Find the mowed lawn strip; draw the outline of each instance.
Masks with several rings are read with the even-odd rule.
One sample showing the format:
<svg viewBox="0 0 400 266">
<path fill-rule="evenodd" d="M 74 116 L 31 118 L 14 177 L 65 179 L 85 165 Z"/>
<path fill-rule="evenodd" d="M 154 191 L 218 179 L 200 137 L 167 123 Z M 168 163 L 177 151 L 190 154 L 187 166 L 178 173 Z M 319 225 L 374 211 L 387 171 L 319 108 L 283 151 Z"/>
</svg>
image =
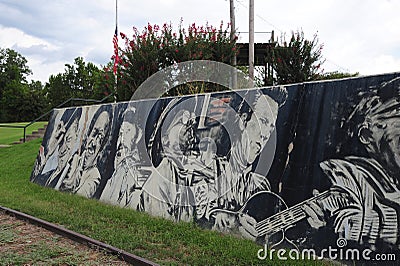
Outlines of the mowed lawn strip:
<svg viewBox="0 0 400 266">
<path fill-rule="evenodd" d="M 0 144 L 12 144 L 12 143 L 20 140 L 20 138 L 23 138 L 23 132 L 24 132 L 23 128 L 18 128 L 0 127 Z M 26 135 L 30 134 L 38 129 L 43 127 L 47 122 L 40 121 L 33 124 L 26 128 Z M 19 123 L 0 123 L 0 125 L 22 126 L 26 126 L 29 122 L 21 122 Z"/>
<path fill-rule="evenodd" d="M 327 265 L 327 262 L 315 261 L 280 261 L 276 258 L 272 260 L 258 260 L 257 251 L 262 247 L 251 241 L 200 228 L 192 223 L 176 223 L 164 219 L 151 217 L 145 213 L 104 204 L 96 200 L 87 199 L 79 196 L 60 192 L 31 183 L 29 179 L 40 144 L 42 140 L 38 139 L 27 143 L 0 149 L 0 205 L 14 209 L 62 226 L 129 252 L 164 265 L 261 265 Z"/>
</svg>

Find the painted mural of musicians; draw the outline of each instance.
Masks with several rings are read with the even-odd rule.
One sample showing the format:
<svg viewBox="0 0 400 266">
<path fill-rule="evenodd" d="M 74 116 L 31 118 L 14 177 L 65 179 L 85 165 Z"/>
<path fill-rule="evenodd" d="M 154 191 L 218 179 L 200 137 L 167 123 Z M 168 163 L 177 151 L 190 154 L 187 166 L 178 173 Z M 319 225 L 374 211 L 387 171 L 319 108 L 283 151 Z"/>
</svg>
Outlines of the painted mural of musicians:
<svg viewBox="0 0 400 266">
<path fill-rule="evenodd" d="M 140 172 L 139 168 L 141 162 L 138 149 L 138 144 L 142 139 L 143 135 L 142 131 L 135 123 L 135 119 L 136 109 L 133 107 L 128 109 L 124 113 L 124 119 L 121 125 L 118 137 L 116 154 L 114 160 L 114 172 L 104 188 L 100 197 L 100 200 L 113 204 L 117 204 L 122 207 L 131 207 L 136 209 L 139 202 L 139 198 L 141 190 L 141 184 L 139 184 L 139 178 Z"/>
<path fill-rule="evenodd" d="M 58 150 L 59 144 L 62 140 L 64 136 L 65 132 L 65 128 L 64 124 L 68 119 L 66 115 L 63 120 L 63 114 L 66 114 L 67 111 L 64 111 L 61 115 L 60 121 L 58 121 L 57 125 L 50 123 L 47 130 L 51 131 L 51 135 L 48 139 L 47 144 L 43 143 L 40 147 L 39 151 L 32 175 L 33 178 L 32 181 L 44 186 L 45 179 L 42 175 L 54 170 L 56 168 L 58 159 Z M 43 179 L 40 182 L 39 179 Z M 56 117 L 53 118 L 56 120 Z"/>
<path fill-rule="evenodd" d="M 72 108 L 64 111 L 56 128 L 54 128 L 53 137 L 51 137 L 46 150 L 46 155 L 44 152 L 44 147 L 40 148 L 37 162 L 35 168 L 37 175 L 33 181 L 41 185 L 52 187 L 58 189 L 57 184 L 65 178 L 71 170 L 71 161 L 77 149 L 79 130 L 79 123 L 82 112 L 82 108 Z"/>
<path fill-rule="evenodd" d="M 287 94 L 280 87 L 280 100 L 278 101 L 267 95 L 260 93 L 254 93 L 246 98 L 242 98 L 233 108 L 235 122 L 229 121 L 232 125 L 236 125 L 237 129 L 231 137 L 232 141 L 230 153 L 227 157 L 217 157 L 212 145 L 201 140 L 200 144 L 207 147 L 200 148 L 198 157 L 183 151 L 196 142 L 196 123 L 189 111 L 182 110 L 177 114 L 166 132 L 163 147 L 166 153 L 160 164 L 144 185 L 139 209 L 154 215 L 177 220 L 192 221 L 193 219 L 212 223 L 213 228 L 220 231 L 229 231 L 241 223 L 235 219 L 235 223 L 228 223 L 232 218 L 214 210 L 220 209 L 236 211 L 255 193 L 259 191 L 270 191 L 270 185 L 266 177 L 253 172 L 253 165 L 259 156 L 274 130 L 279 107 L 286 100 Z M 209 138 L 207 142 L 213 142 Z M 184 147 L 179 145 L 185 143 Z M 215 158 L 204 158 L 210 156 Z M 208 161 L 208 165 L 203 164 Z M 210 213 L 214 214 L 210 218 Z"/>
<path fill-rule="evenodd" d="M 348 156 L 342 159 L 332 159 L 322 162 L 320 166 L 330 179 L 333 185 L 331 189 L 339 192 L 343 195 L 332 202 L 323 204 L 315 202 L 307 205 L 303 208 L 309 216 L 308 221 L 313 228 L 321 228 L 325 226 L 327 221 L 326 216 L 333 220 L 334 231 L 341 237 L 359 245 L 363 245 L 375 250 L 390 249 L 397 250 L 400 242 L 399 222 L 400 212 L 400 77 L 387 82 L 383 83 L 373 94 L 361 100 L 349 118 L 347 122 L 353 124 L 352 131 L 368 153 L 368 157 Z"/>
<path fill-rule="evenodd" d="M 106 146 L 109 144 L 113 114 L 112 106 L 108 105 L 102 105 L 97 110 L 93 116 L 82 145 L 80 154 L 74 157 L 73 162 L 75 171 L 70 174 L 63 182 L 60 187 L 60 190 L 72 192 L 89 198 L 93 197 L 99 185 L 102 178 L 103 169 L 99 169 L 100 165 L 105 163 L 105 154 L 110 148 Z"/>
<path fill-rule="evenodd" d="M 58 164 L 56 170 L 52 174 L 47 180 L 45 185 L 58 189 L 63 179 L 67 176 L 70 171 L 72 171 L 71 166 L 71 161 L 77 151 L 77 146 L 79 142 L 79 123 L 82 112 L 82 108 L 77 108 L 74 112 L 65 126 L 65 135 L 63 136 L 63 140 L 59 143 L 58 154 Z"/>
<path fill-rule="evenodd" d="M 234 124 L 238 126 L 238 136 L 234 138 L 231 147 L 229 160 L 225 163 L 222 163 L 221 172 L 216 182 L 214 189 L 217 195 L 216 199 L 210 203 L 210 211 L 217 209 L 233 211 L 238 211 L 246 202 L 251 196 L 260 191 L 270 191 L 270 185 L 266 177 L 257 173 L 253 172 L 253 165 L 265 146 L 275 128 L 276 121 L 279 107 L 286 99 L 286 91 L 282 90 L 279 97 L 280 102 L 274 100 L 269 96 L 261 94 L 256 96 L 253 107 L 245 101 L 239 104 L 236 110 L 237 114 L 237 119 Z M 226 231 L 237 230 L 238 224 L 255 222 L 250 216 L 243 220 L 241 216 L 232 216 L 225 212 L 214 212 L 213 216 L 214 222 L 213 229 L 221 231 Z M 248 227 L 243 227 L 247 229 L 240 233 L 247 235 L 247 231 L 252 229 Z M 279 92 L 280 88 L 274 88 Z M 241 221 L 236 220 L 240 217 Z"/>
<path fill-rule="evenodd" d="M 188 168 L 191 160 L 190 155 L 191 152 L 189 148 L 193 146 L 196 141 L 196 137 L 194 131 L 196 126 L 192 114 L 187 110 L 181 110 L 176 113 L 161 140 L 163 149 L 163 153 L 161 162 L 153 171 L 146 183 L 144 184 L 138 209 L 144 211 L 156 216 L 182 221 L 190 221 L 193 216 L 193 210 L 194 202 L 193 195 L 189 188 L 191 180 L 191 173 Z"/>
</svg>

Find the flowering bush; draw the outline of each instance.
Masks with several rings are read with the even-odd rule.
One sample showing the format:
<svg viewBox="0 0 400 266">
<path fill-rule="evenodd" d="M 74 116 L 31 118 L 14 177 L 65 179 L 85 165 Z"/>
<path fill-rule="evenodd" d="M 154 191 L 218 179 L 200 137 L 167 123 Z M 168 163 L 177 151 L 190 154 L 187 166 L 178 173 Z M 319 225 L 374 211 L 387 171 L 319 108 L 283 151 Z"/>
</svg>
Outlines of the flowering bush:
<svg viewBox="0 0 400 266">
<path fill-rule="evenodd" d="M 318 39 L 316 34 L 311 41 L 304 38 L 304 32 L 297 32 L 292 34 L 289 44 L 285 42 L 281 43 L 276 43 L 276 45 L 268 50 L 266 55 L 271 60 L 275 76 L 274 80 L 268 82 L 271 84 L 284 84 L 301 82 L 315 80 L 323 73 L 321 66 L 324 62 L 322 58 L 322 53 L 323 45 L 318 44 Z"/>
<path fill-rule="evenodd" d="M 160 70 L 176 63 L 192 60 L 210 60 L 222 62 L 229 64 L 232 56 L 237 53 L 236 44 L 236 37 L 231 42 L 230 33 L 230 25 L 224 26 L 222 21 L 218 29 L 207 24 L 204 26 L 199 26 L 193 23 L 186 29 L 182 27 L 182 20 L 177 31 L 174 31 L 172 25 L 166 23 L 162 26 L 149 24 L 141 31 L 134 27 L 132 36 L 120 32 L 121 37 L 125 42 L 121 52 L 118 68 L 118 96 L 119 100 L 129 100 L 133 93 L 140 85 L 144 81 L 150 76 Z"/>
</svg>

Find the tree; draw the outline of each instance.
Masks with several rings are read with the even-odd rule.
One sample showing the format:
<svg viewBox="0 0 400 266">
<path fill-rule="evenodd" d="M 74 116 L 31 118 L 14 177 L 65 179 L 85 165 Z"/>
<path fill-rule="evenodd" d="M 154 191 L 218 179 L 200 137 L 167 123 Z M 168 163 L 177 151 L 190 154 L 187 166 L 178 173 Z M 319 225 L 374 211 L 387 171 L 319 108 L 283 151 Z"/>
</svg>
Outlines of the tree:
<svg viewBox="0 0 400 266">
<path fill-rule="evenodd" d="M 33 119 L 40 115 L 46 109 L 46 102 L 44 97 L 41 83 L 38 81 L 33 81 L 29 84 L 26 79 L 32 72 L 27 65 L 27 60 L 17 52 L 11 49 L 4 49 L 0 48 L 0 122 L 23 121 L 28 121 Z"/>
<path fill-rule="evenodd" d="M 64 82 L 64 79 L 63 74 L 59 73 L 60 74 L 52 75 L 49 77 L 49 81 L 45 84 L 45 89 L 47 98 L 49 102 L 49 105 L 54 108 L 55 107 L 72 97 L 73 97 L 72 89 Z"/>
<path fill-rule="evenodd" d="M 8 48 L 6 49 L 0 48 L 0 89 L 4 88 L 8 83 L 12 81 L 25 82 L 28 75 L 32 74 L 32 72 L 27 65 L 27 60 L 21 55 L 17 52 L 13 50 Z"/>
<path fill-rule="evenodd" d="M 360 76 L 358 72 L 354 73 L 350 73 L 334 71 L 332 72 L 328 72 L 320 74 L 316 79 L 317 80 L 327 80 L 338 79 L 354 77 Z"/>
<path fill-rule="evenodd" d="M 113 62 L 109 62 L 106 66 L 103 67 L 97 79 L 96 84 L 94 88 L 94 98 L 97 99 L 101 99 L 113 93 L 114 93 L 115 87 L 115 77 L 113 71 L 113 67 L 114 63 Z M 124 97 L 123 96 L 124 90 L 119 90 L 120 95 L 122 100 L 126 98 Z M 110 100 L 114 99 L 114 97 L 110 98 Z"/>
<path fill-rule="evenodd" d="M 85 63 L 82 57 L 78 57 L 74 59 L 74 64 L 65 64 L 65 71 L 56 75 L 51 75 L 47 84 L 46 82 L 45 89 L 46 93 L 51 106 L 54 107 L 67 100 L 70 98 L 83 98 L 87 99 L 92 98 L 100 99 L 105 96 L 100 97 L 99 92 L 102 89 L 98 87 L 103 83 L 100 82 L 101 76 L 104 76 L 103 71 L 91 62 Z"/>
<path fill-rule="evenodd" d="M 21 83 L 16 81 L 12 81 L 5 87 L 2 101 L 3 109 L 3 122 L 31 121 L 37 118 L 44 113 L 47 107 L 46 99 L 43 94 L 43 91 L 41 87 L 37 87 L 39 84 L 31 83 L 29 84 L 25 83 Z"/>
<path fill-rule="evenodd" d="M 306 39 L 303 32 L 299 32 L 293 33 L 289 42 L 283 41 L 283 43 L 275 42 L 273 46 L 268 50 L 266 56 L 272 64 L 274 72 L 274 78 L 266 82 L 270 84 L 285 84 L 302 82 L 316 80 L 322 74 L 322 70 L 321 66 L 324 62 L 322 55 L 322 50 L 323 46 L 318 43 L 317 35 L 314 35 L 314 37 L 311 41 Z"/>
<path fill-rule="evenodd" d="M 27 116 L 28 120 L 32 120 L 37 118 L 43 114 L 51 108 L 46 97 L 44 87 L 40 81 L 31 81 L 28 85 L 28 90 L 27 99 L 31 102 L 29 111 L 27 112 Z"/>
<path fill-rule="evenodd" d="M 204 26 L 190 25 L 187 30 L 180 25 L 177 32 L 174 31 L 171 25 L 166 23 L 162 26 L 148 24 L 141 33 L 134 27 L 133 38 L 128 38 L 126 34 L 121 33 L 121 37 L 125 40 L 125 46 L 122 50 L 121 60 L 118 69 L 118 100 L 129 100 L 136 89 L 150 76 L 160 70 L 177 63 L 192 60 L 210 60 L 229 63 L 232 55 L 236 53 L 236 40 L 231 40 L 230 35 L 229 24 L 225 29 L 223 23 L 220 24 L 219 30 L 212 26 L 208 25 Z M 176 93 L 182 94 L 193 92 L 193 88 L 185 90 L 182 86 Z"/>
<path fill-rule="evenodd" d="M 74 59 L 74 65 L 66 64 L 66 69 L 64 75 L 64 80 L 71 89 L 73 93 L 74 97 L 85 98 L 89 98 L 93 96 L 94 89 L 98 75 L 100 71 L 99 68 L 92 63 L 91 62 L 85 63 L 82 57 L 78 57 Z"/>
<path fill-rule="evenodd" d="M 92 88 L 91 91 L 90 98 L 100 100 L 114 93 L 114 88 L 115 80 L 111 79 L 114 77 L 111 71 L 113 63 L 109 62 L 107 66 L 105 66 L 101 69 L 90 63 L 87 64 L 87 68 L 89 69 L 88 73 L 90 77 L 90 83 L 86 86 Z M 112 102 L 115 97 L 110 97 L 106 102 Z"/>
</svg>

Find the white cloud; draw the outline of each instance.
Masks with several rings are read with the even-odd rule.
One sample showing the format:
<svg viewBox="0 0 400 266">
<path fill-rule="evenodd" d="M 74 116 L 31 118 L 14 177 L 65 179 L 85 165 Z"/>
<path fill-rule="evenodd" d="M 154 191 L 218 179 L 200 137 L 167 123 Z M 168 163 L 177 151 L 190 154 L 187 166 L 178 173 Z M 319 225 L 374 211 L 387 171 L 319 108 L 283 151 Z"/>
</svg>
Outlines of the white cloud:
<svg viewBox="0 0 400 266">
<path fill-rule="evenodd" d="M 43 63 L 43 61 L 42 60 L 35 57 L 30 57 L 29 60 L 29 66 L 32 70 L 34 75 L 29 78 L 29 80 L 38 80 L 42 81 L 43 84 L 48 81 L 50 75 L 55 75 L 64 71 L 65 65 L 66 62 L 60 61 L 48 63 Z"/>
<path fill-rule="evenodd" d="M 4 27 L 0 25 L 0 44 L 5 47 L 9 47 L 17 45 L 17 46 L 27 48 L 32 46 L 39 45 L 43 47 L 43 49 L 50 50 L 48 51 L 56 50 L 60 48 L 55 45 L 52 44 L 43 39 L 27 34 L 21 30 L 16 28 L 10 28 Z"/>
</svg>

